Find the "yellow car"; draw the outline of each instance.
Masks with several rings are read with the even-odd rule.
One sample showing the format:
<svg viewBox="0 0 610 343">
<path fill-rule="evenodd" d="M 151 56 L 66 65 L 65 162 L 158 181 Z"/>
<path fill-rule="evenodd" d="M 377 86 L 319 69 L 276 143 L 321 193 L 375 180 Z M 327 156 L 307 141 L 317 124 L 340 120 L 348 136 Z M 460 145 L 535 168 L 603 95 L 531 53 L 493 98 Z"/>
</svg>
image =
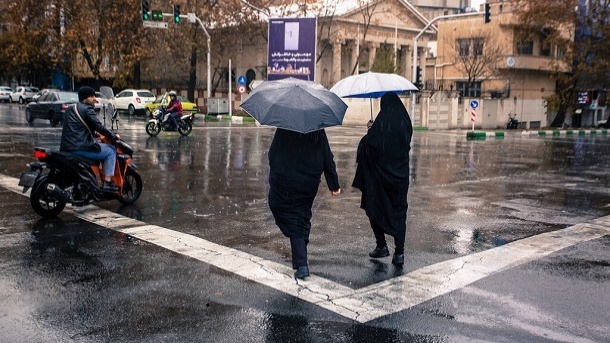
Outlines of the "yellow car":
<svg viewBox="0 0 610 343">
<path fill-rule="evenodd" d="M 167 92 L 163 96 L 159 96 L 154 102 L 146 104 L 145 112 L 147 117 L 151 117 L 153 112 L 157 107 L 161 105 L 166 106 L 169 104 L 169 96 Z M 192 114 L 198 113 L 198 109 L 196 104 L 191 102 L 186 98 L 182 96 L 177 96 L 177 99 L 181 102 L 182 106 L 183 112 L 188 113 L 194 113 Z"/>
</svg>

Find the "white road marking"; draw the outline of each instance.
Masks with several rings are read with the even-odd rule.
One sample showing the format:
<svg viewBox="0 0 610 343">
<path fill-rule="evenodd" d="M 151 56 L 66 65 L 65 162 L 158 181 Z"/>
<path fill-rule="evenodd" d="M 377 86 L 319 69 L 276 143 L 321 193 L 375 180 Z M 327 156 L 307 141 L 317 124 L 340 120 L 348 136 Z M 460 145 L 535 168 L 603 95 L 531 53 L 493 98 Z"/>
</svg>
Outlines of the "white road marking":
<svg viewBox="0 0 610 343">
<path fill-rule="evenodd" d="M 208 241 L 198 237 L 142 222 L 91 205 L 81 208 L 66 208 L 66 212 L 71 213 L 77 217 L 103 227 L 119 231 L 139 239 L 206 263 L 311 303 L 358 322 L 364 323 L 380 317 L 408 309 L 439 296 L 455 291 L 488 276 L 543 257 L 570 246 L 610 234 L 610 215 L 585 223 L 519 240 L 496 248 L 434 264 L 382 282 L 358 289 L 353 289 L 324 278 L 313 275 L 305 281 L 296 282 L 293 277 L 293 271 L 290 267 Z M 16 178 L 0 174 L 0 186 L 21 194 L 21 189 Z"/>
</svg>

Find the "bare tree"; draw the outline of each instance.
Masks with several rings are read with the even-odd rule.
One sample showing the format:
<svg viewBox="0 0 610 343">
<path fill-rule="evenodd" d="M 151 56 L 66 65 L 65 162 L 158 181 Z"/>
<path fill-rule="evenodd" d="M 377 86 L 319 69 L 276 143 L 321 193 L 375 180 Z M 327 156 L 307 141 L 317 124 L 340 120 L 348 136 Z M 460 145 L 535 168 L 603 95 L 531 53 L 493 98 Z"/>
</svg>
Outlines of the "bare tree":
<svg viewBox="0 0 610 343">
<path fill-rule="evenodd" d="M 374 1 L 370 2 L 366 0 L 359 0 L 360 11 L 359 11 L 362 16 L 363 20 L 362 31 L 363 29 L 362 38 L 362 44 L 359 45 L 359 50 L 357 53 L 356 60 L 352 69 L 350 75 L 354 75 L 359 65 L 361 56 L 363 52 L 366 48 L 364 43 L 372 23 L 373 18 L 376 13 L 377 3 L 379 2 Z M 358 36 L 357 39 L 361 39 Z"/>
<path fill-rule="evenodd" d="M 452 56 L 455 56 L 454 66 L 457 71 L 466 76 L 466 93 L 470 90 L 475 83 L 481 81 L 489 79 L 497 75 L 498 71 L 497 66 L 508 53 L 507 44 L 497 40 L 497 37 L 493 37 L 490 31 L 482 31 L 478 36 L 465 38 L 446 38 L 445 44 L 450 48 Z"/>
</svg>

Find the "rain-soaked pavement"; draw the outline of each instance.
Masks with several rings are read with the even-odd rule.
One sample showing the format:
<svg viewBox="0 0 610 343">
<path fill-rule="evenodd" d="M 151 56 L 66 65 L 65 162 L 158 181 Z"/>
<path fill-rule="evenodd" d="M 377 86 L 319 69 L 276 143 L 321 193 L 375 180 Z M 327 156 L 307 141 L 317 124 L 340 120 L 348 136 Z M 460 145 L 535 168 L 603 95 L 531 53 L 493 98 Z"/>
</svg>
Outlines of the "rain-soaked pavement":
<svg viewBox="0 0 610 343">
<path fill-rule="evenodd" d="M 289 242 L 275 226 L 266 202 L 268 165 L 266 153 L 274 133 L 274 128 L 198 121 L 190 137 L 162 132 L 156 139 L 146 136 L 143 118 L 125 118 L 118 132 L 136 149 L 135 160 L 144 178 L 144 193 L 134 206 L 121 207 L 117 202 L 99 203 L 81 210 L 69 207 L 55 220 L 40 219 L 31 209 L 27 197 L 16 193 L 16 178 L 30 160 L 33 146 L 58 147 L 61 130 L 39 119 L 28 127 L 22 106 L 0 103 L 0 342 L 365 342 L 610 342 L 610 175 L 610 138 L 605 135 L 542 137 L 507 132 L 506 138 L 467 142 L 464 131 L 414 132 L 412 146 L 406 257 L 404 268 L 398 269 L 387 259 L 371 260 L 366 253 L 375 245 L 366 217 L 359 207 L 359 192 L 351 188 L 358 140 L 365 133 L 365 127 L 340 127 L 327 129 L 344 193 L 331 198 L 323 180 L 314 205 L 313 227 L 309 251 L 311 279 L 297 283 L 291 278 Z"/>
</svg>

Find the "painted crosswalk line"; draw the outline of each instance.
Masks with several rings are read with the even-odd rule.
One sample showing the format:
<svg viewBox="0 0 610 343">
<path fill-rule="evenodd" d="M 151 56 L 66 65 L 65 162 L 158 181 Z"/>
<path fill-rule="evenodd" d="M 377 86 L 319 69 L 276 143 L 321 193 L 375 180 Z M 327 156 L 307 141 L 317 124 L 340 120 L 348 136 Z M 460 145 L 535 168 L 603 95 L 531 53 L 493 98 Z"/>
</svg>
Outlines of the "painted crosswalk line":
<svg viewBox="0 0 610 343">
<path fill-rule="evenodd" d="M 312 274 L 306 281 L 295 281 L 291 267 L 234 249 L 211 242 L 201 238 L 129 218 L 91 205 L 82 208 L 67 207 L 64 211 L 91 223 L 127 234 L 133 237 L 195 259 L 321 307 L 344 317 L 363 323 L 377 318 L 408 309 L 442 295 L 458 290 L 483 278 L 546 256 L 565 248 L 610 234 L 610 216 L 571 226 L 567 228 L 526 238 L 495 248 L 430 265 L 394 278 L 358 289 L 354 289 Z M 22 194 L 16 178 L 0 174 L 0 186 L 17 193 Z"/>
</svg>

